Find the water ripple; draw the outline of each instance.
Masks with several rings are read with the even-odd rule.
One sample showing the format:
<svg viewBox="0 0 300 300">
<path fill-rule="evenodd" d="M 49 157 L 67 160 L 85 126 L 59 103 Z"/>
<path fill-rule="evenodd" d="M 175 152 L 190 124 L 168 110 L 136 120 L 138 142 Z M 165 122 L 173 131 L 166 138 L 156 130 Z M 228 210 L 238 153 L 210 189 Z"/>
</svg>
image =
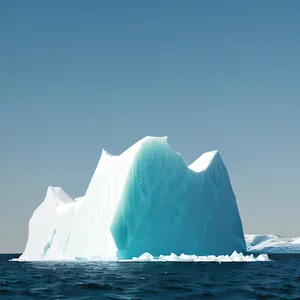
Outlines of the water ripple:
<svg viewBox="0 0 300 300">
<path fill-rule="evenodd" d="M 54 298 L 69 299 L 178 299 L 289 299 L 300 299 L 300 255 L 294 254 L 292 255 L 275 255 L 270 257 L 274 261 L 267 263 L 256 263 L 252 264 L 234 263 L 230 264 L 192 263 L 123 263 L 113 262 L 109 263 L 93 262 L 14 262 L 8 261 L 15 255 L 0 255 L 0 298 L 7 299 L 50 299 Z"/>
</svg>

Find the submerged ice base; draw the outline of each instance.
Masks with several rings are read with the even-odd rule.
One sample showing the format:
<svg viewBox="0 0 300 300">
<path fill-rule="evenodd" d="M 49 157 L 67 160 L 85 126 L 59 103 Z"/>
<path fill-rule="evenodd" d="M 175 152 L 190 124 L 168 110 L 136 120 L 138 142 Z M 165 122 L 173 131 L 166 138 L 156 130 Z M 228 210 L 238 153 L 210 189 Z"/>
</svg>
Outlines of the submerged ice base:
<svg viewBox="0 0 300 300">
<path fill-rule="evenodd" d="M 218 151 L 206 152 L 187 168 L 181 156 L 168 145 L 166 138 L 145 137 L 118 156 L 112 156 L 103 150 L 100 160 L 84 197 L 72 199 L 59 188 L 49 187 L 46 198 L 34 213 L 29 223 L 29 235 L 25 251 L 20 258 L 30 260 L 49 260 L 72 259 L 76 257 L 107 259 L 130 259 L 141 255 L 146 252 L 154 256 L 167 255 L 171 253 L 202 256 L 211 255 L 229 255 L 235 251 L 244 252 L 246 248 L 241 220 L 226 168 Z"/>
</svg>

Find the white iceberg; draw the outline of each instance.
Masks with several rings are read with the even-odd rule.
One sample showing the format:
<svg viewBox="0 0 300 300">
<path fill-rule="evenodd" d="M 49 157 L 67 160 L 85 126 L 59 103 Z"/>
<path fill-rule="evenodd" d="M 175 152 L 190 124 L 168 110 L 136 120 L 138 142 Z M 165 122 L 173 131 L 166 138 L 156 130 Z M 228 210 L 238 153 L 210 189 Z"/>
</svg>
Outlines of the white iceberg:
<svg viewBox="0 0 300 300">
<path fill-rule="evenodd" d="M 226 168 L 217 150 L 205 153 L 187 168 L 182 157 L 169 146 L 166 138 L 146 137 L 133 145 L 119 156 L 113 156 L 103 150 L 100 160 L 84 196 L 73 200 L 60 188 L 49 187 L 45 199 L 35 211 L 29 222 L 29 234 L 25 251 L 19 260 L 50 260 L 73 259 L 81 260 L 96 258 L 100 260 L 140 258 L 142 260 L 151 260 L 160 255 L 166 260 L 191 260 L 190 255 L 195 255 L 193 260 L 209 255 L 223 255 L 220 260 L 228 261 L 232 251 L 244 252 L 246 248 L 242 225 L 235 197 Z"/>
</svg>

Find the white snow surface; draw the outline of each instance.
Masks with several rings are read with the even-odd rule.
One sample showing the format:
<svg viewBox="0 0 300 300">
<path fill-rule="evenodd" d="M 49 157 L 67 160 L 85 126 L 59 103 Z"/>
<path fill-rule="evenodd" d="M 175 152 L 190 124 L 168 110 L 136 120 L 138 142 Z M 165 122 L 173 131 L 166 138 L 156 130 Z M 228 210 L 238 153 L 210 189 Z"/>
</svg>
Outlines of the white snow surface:
<svg viewBox="0 0 300 300">
<path fill-rule="evenodd" d="M 145 253 L 150 252 L 160 260 L 211 260 L 253 260 L 253 257 L 237 255 L 233 251 L 245 251 L 246 247 L 238 209 L 227 171 L 217 150 L 205 153 L 187 168 L 180 155 L 169 146 L 166 138 L 146 137 L 134 144 L 119 156 L 112 156 L 103 149 L 99 162 L 84 196 L 79 198 L 72 199 L 59 187 L 49 187 L 45 199 L 34 212 L 29 222 L 29 234 L 25 250 L 19 260 L 72 260 L 76 259 L 103 260 L 128 259 L 133 257 L 153 259 Z M 165 255 L 171 251 L 178 254 Z M 208 256 L 214 254 L 219 256 Z"/>
<path fill-rule="evenodd" d="M 206 170 L 212 161 L 214 157 L 217 153 L 218 151 L 214 150 L 216 151 L 213 151 L 207 152 L 203 154 L 191 164 L 187 167 L 190 169 L 196 172 L 200 172 Z"/>
</svg>

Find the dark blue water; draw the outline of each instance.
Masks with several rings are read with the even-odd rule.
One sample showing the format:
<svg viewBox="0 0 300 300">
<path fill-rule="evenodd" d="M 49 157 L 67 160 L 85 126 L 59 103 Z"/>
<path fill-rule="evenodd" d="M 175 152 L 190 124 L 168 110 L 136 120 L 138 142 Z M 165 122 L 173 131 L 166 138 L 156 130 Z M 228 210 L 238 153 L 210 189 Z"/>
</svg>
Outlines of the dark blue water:
<svg viewBox="0 0 300 300">
<path fill-rule="evenodd" d="M 25 262 L 11 262 L 10 259 L 19 255 L 0 255 L 0 298 L 7 299 L 54 299 L 58 298 L 65 299 L 261 299 L 300 299 L 300 255 L 290 254 L 269 256 L 275 261 L 269 262 L 239 263 L 184 263 L 160 262 L 140 263 L 136 262 L 124 263 L 112 262 L 108 263 L 98 262 L 71 262 L 67 263 L 41 262 L 37 263 Z"/>
</svg>

